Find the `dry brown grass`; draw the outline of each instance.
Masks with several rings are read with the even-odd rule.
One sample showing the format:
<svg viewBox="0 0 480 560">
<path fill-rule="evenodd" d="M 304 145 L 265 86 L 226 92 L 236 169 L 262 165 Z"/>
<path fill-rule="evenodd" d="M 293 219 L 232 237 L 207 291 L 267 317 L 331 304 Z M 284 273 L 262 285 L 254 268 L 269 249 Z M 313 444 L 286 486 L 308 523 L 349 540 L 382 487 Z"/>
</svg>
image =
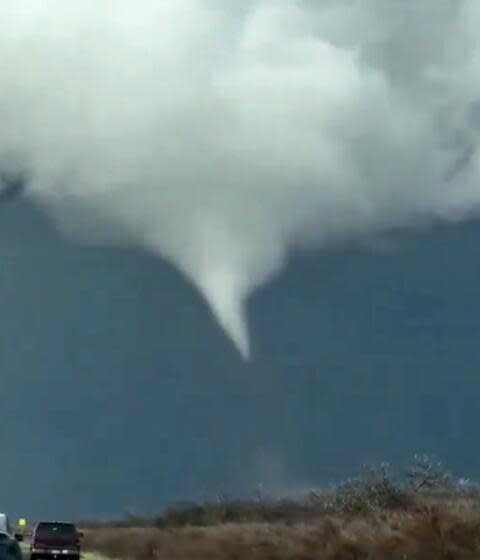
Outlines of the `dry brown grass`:
<svg viewBox="0 0 480 560">
<path fill-rule="evenodd" d="M 99 528 L 86 531 L 85 548 L 116 558 L 131 560 L 366 560 L 470 560 L 480 559 L 480 513 L 477 501 L 465 499 L 417 502 L 402 510 L 343 516 L 322 515 L 316 519 L 290 524 L 284 522 L 274 523 L 237 523 L 206 527 L 152 528 Z"/>
</svg>

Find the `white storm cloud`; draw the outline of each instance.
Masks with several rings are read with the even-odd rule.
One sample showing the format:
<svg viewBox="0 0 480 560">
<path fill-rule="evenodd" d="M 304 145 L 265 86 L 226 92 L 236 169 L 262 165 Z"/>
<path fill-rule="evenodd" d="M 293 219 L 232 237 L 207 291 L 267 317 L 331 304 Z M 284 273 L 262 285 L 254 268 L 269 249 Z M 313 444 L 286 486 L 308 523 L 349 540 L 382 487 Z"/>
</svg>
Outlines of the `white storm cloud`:
<svg viewBox="0 0 480 560">
<path fill-rule="evenodd" d="M 243 2 L 208 0 L 82 0 L 3 0 L 0 4 L 0 170 L 28 178 L 27 194 L 49 209 L 62 228 L 86 241 L 139 244 L 166 258 L 191 279 L 209 303 L 217 319 L 246 358 L 250 352 L 245 304 L 252 291 L 281 269 L 290 251 L 307 246 L 319 248 L 338 238 L 347 239 L 387 229 L 440 219 L 456 220 L 476 212 L 480 205 L 480 158 L 477 149 L 480 132 L 480 5 L 474 0 L 426 0 L 422 2 L 262 0 Z"/>
</svg>

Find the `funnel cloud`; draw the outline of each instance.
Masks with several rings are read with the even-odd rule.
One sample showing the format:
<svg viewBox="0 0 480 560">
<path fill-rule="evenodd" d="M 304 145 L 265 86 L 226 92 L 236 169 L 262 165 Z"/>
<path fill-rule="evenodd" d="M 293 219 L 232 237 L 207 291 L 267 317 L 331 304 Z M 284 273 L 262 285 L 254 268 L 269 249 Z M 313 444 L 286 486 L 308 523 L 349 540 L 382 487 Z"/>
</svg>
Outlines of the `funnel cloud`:
<svg viewBox="0 0 480 560">
<path fill-rule="evenodd" d="M 480 5 L 477 0 L 425 0 L 420 3 L 407 2 L 315 0 L 251 0 L 244 2 L 209 0 L 87 0 L 77 3 L 61 0 L 4 0 L 0 7 L 0 169 L 3 177 L 28 177 L 26 194 L 48 209 L 63 230 L 85 241 L 140 245 L 169 260 L 195 284 L 242 355 L 248 358 L 250 351 L 245 305 L 252 292 L 280 270 L 291 251 L 322 247 L 333 240 L 375 234 L 392 227 L 405 227 L 436 220 L 459 220 L 477 211 L 480 205 L 480 158 L 477 150 L 480 132 Z"/>
</svg>

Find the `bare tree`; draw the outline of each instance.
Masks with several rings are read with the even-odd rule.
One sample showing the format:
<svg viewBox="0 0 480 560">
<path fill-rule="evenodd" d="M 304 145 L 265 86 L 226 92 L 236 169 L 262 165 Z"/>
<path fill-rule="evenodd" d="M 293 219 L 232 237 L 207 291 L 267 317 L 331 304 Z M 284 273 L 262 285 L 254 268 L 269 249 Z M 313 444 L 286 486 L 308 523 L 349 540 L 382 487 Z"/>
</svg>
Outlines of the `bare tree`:
<svg viewBox="0 0 480 560">
<path fill-rule="evenodd" d="M 427 454 L 416 454 L 411 461 L 407 469 L 407 478 L 411 486 L 415 491 L 426 490 L 436 490 L 449 487 L 452 483 L 452 476 L 445 468 L 440 460 Z"/>
</svg>

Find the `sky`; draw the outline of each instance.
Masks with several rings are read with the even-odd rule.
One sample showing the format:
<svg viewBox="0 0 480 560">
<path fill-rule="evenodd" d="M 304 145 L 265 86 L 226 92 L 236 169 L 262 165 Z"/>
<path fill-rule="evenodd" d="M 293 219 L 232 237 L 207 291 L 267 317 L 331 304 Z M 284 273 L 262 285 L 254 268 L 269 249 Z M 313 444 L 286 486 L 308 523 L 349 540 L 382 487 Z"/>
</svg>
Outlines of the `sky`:
<svg viewBox="0 0 480 560">
<path fill-rule="evenodd" d="M 259 488 L 270 495 L 294 495 L 357 474 L 362 464 L 389 460 L 399 473 L 415 452 L 437 454 L 458 475 L 480 478 L 480 462 L 475 453 L 480 410 L 478 403 L 480 357 L 478 339 L 480 329 L 478 240 L 480 223 L 476 221 L 401 234 L 392 231 L 388 242 L 338 246 L 327 251 L 296 254 L 275 281 L 256 293 L 247 310 L 252 332 L 252 358 L 245 363 L 194 287 L 168 263 L 140 250 L 85 246 L 68 240 L 53 225 L 48 215 L 21 199 L 0 206 L 0 236 L 2 312 L 0 319 L 0 361 L 2 374 L 0 494 L 5 511 L 34 518 L 118 517 L 128 513 L 157 512 L 174 502 L 226 495 L 253 496 Z"/>
<path fill-rule="evenodd" d="M 400 462 L 409 451 L 443 451 L 461 467 L 475 471 L 476 460 L 466 461 L 471 421 L 475 420 L 476 314 L 476 219 L 479 203 L 479 4 L 474 0 L 426 0 L 418 5 L 402 1 L 214 0 L 84 1 L 81 6 L 59 0 L 5 0 L 0 7 L 0 176 L 5 195 L 1 197 L 0 355 L 3 365 L 3 433 L 7 449 L 3 480 L 8 508 L 26 507 L 31 514 L 110 515 L 130 510 L 155 510 L 172 500 L 218 492 L 250 492 L 258 483 L 283 492 L 347 474 L 361 461 L 377 457 Z"/>
</svg>

